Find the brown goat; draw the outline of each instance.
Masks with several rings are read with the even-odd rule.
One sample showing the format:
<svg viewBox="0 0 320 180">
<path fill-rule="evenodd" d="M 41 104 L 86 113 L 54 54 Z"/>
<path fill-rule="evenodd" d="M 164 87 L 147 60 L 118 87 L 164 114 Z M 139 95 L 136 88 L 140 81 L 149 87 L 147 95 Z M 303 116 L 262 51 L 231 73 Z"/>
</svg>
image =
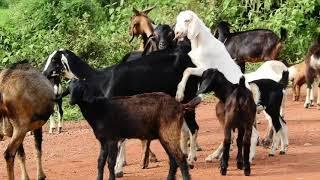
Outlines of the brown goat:
<svg viewBox="0 0 320 180">
<path fill-rule="evenodd" d="M 42 133 L 42 125 L 44 125 L 52 113 L 54 105 L 54 95 L 53 88 L 49 81 L 39 72 L 27 64 L 17 64 L 0 72 L 0 78 L 0 141 L 6 136 L 11 138 L 4 155 L 7 165 L 8 180 L 14 180 L 14 159 L 17 152 L 18 158 L 21 164 L 21 169 L 22 179 L 29 179 L 26 169 L 25 162 L 25 154 L 23 146 L 23 141 L 25 136 L 28 131 L 34 131 L 37 165 L 37 173 L 38 179 L 45 179 L 45 175 L 42 168 L 41 158 L 42 152 L 41 153 Z"/>
<path fill-rule="evenodd" d="M 141 35 L 142 39 L 142 43 L 140 45 L 139 51 L 144 51 L 144 49 L 149 40 L 149 39 L 153 34 L 154 33 L 153 22 L 147 15 L 156 6 L 152 6 L 152 7 L 146 9 L 142 11 L 139 11 L 134 8 L 133 9 L 134 14 L 131 18 L 130 30 L 129 34 L 133 37 L 130 41 L 131 42 L 135 36 L 137 36 Z M 146 160 L 147 157 L 148 159 L 148 155 L 143 155 L 141 165 L 143 169 L 147 168 L 148 166 L 149 161 Z M 153 162 L 157 162 L 157 159 L 154 153 L 150 150 L 150 161 Z M 144 149 L 148 148 L 148 144 L 150 144 L 150 142 L 142 141 L 142 149 Z"/>
<path fill-rule="evenodd" d="M 300 96 L 300 90 L 302 85 L 306 83 L 305 73 L 306 69 L 306 65 L 304 61 L 303 62 L 293 65 L 292 66 L 288 68 L 289 72 L 289 80 L 292 81 L 293 100 L 296 101 L 298 101 Z"/>
<path fill-rule="evenodd" d="M 209 92 L 213 91 L 216 97 L 218 97 L 219 101 L 216 106 L 216 114 L 224 130 L 223 154 L 220 165 L 220 171 L 221 175 L 226 175 L 228 166 L 229 154 L 230 147 L 231 141 L 231 131 L 236 128 L 238 129 L 237 148 L 238 146 L 237 163 L 237 169 L 244 169 L 244 175 L 249 176 L 251 172 L 249 157 L 250 151 L 252 130 L 256 115 L 256 105 L 254 101 L 253 96 L 250 90 L 246 88 L 245 83 L 245 78 L 241 77 L 238 84 L 233 84 L 227 80 L 223 74 L 216 69 L 209 69 L 204 71 L 198 92 L 196 93 L 200 94 Z"/>
<path fill-rule="evenodd" d="M 133 9 L 134 14 L 131 18 L 130 31 L 129 33 L 132 37 L 133 38 L 129 41 L 131 42 L 135 36 L 137 36 L 141 35 L 143 41 L 141 42 L 139 50 L 142 51 L 143 51 L 148 41 L 149 37 L 150 37 L 153 35 L 154 29 L 152 23 L 153 25 L 153 21 L 147 16 L 148 14 L 155 6 L 154 6 L 142 11 L 139 11 L 134 8 Z"/>
<path fill-rule="evenodd" d="M 310 96 L 311 96 L 312 85 L 314 81 L 320 74 L 320 35 L 314 42 L 309 49 L 304 61 L 305 61 L 306 67 L 305 75 L 307 87 L 307 92 L 306 99 L 304 105 L 305 108 L 309 108 L 307 107 L 311 106 L 311 100 Z M 317 98 L 317 102 L 318 110 L 320 107 L 320 96 L 318 95 Z M 320 94 L 320 90 L 318 85 L 318 93 L 319 95 Z"/>
</svg>

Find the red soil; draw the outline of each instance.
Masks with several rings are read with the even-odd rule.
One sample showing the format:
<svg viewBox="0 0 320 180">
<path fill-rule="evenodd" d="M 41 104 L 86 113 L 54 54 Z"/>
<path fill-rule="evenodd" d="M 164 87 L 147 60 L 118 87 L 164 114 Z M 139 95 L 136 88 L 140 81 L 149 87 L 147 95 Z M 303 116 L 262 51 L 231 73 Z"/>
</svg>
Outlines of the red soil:
<svg viewBox="0 0 320 180">
<path fill-rule="evenodd" d="M 285 120 L 287 121 L 289 133 L 289 147 L 287 155 L 279 155 L 277 151 L 276 157 L 268 157 L 268 150 L 260 146 L 257 149 L 257 153 L 252 166 L 252 176 L 248 179 L 320 179 L 320 111 L 313 107 L 310 109 L 304 109 L 302 101 L 293 103 L 291 93 L 288 97 L 287 105 L 285 111 Z M 48 179 L 81 179 L 85 180 L 90 179 L 95 179 L 97 172 L 97 158 L 99 150 L 99 145 L 93 134 L 92 130 L 85 121 L 78 122 L 66 122 L 64 132 L 60 134 L 48 135 L 48 126 L 44 125 L 43 158 L 43 166 Z M 197 109 L 197 121 L 200 127 L 200 131 L 198 139 L 203 151 L 197 153 L 198 160 L 195 165 L 195 169 L 189 170 L 193 179 L 245 179 L 242 171 L 236 169 L 235 156 L 236 158 L 236 146 L 232 152 L 229 164 L 229 170 L 226 177 L 221 177 L 219 173 L 219 162 L 207 163 L 204 160 L 207 155 L 222 142 L 223 134 L 215 115 L 215 104 L 212 102 L 201 104 Z M 168 171 L 168 160 L 166 155 L 158 141 L 152 141 L 151 148 L 156 154 L 160 162 L 149 164 L 149 168 L 145 170 L 140 169 L 141 145 L 138 140 L 130 140 L 127 144 L 127 160 L 128 164 L 125 168 L 125 173 L 123 179 L 165 179 Z M 36 169 L 34 155 L 34 144 L 32 136 L 27 136 L 24 142 L 27 159 L 27 166 L 29 175 L 33 180 L 36 176 Z M 264 137 L 267 123 L 262 114 L 257 117 L 262 122 L 258 126 L 260 137 Z M 2 155 L 0 158 L 0 179 L 6 179 L 6 166 Z M 16 179 L 20 179 L 20 172 L 18 160 L 16 161 L 15 169 Z M 0 152 L 4 152 L 9 140 L 0 142 Z M 108 171 L 106 167 L 105 172 L 105 180 L 108 176 Z M 180 178 L 180 171 L 177 176 Z"/>
</svg>

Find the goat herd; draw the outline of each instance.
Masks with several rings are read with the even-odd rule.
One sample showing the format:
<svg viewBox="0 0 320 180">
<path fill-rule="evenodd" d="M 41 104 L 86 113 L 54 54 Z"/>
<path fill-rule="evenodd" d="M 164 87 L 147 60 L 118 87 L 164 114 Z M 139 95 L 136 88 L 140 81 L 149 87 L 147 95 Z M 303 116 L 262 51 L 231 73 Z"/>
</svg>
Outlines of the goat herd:
<svg viewBox="0 0 320 180">
<path fill-rule="evenodd" d="M 307 97 L 305 103 L 306 108 L 313 104 L 312 84 L 320 71 L 320 38 L 315 42 L 309 50 L 304 62 L 289 68 L 283 63 L 276 60 L 282 48 L 287 35 L 286 30 L 281 28 L 281 39 L 271 30 L 260 29 L 233 33 L 229 32 L 230 24 L 221 21 L 213 33 L 195 13 L 189 10 L 180 12 L 176 19 L 175 28 L 168 25 L 154 25 L 147 15 L 152 8 L 142 11 L 133 10 L 134 14 L 131 18 L 130 36 L 141 36 L 143 41 L 139 50 L 128 53 L 120 63 L 103 69 L 96 70 L 71 51 L 63 49 L 54 51 L 48 58 L 42 74 L 26 63 L 16 63 L 0 72 L 0 141 L 7 136 L 11 138 L 4 154 L 7 166 L 8 180 L 14 180 L 14 160 L 16 153 L 21 164 L 22 179 L 29 179 L 26 169 L 23 141 L 27 131 L 33 131 L 36 151 L 38 179 L 45 179 L 41 161 L 42 127 L 54 111 L 54 104 L 58 103 L 60 116 L 57 132 L 61 132 L 62 118 L 61 98 L 70 93 L 70 104 L 78 105 L 84 117 L 88 122 L 101 146 L 98 161 L 98 172 L 97 179 L 103 179 L 105 162 L 108 161 L 109 179 L 123 176 L 123 167 L 126 161 L 124 151 L 126 139 L 133 138 L 141 139 L 144 153 L 142 168 L 147 168 L 149 161 L 149 153 L 156 160 L 155 156 L 149 148 L 151 140 L 158 139 L 169 157 L 169 166 L 168 179 L 174 179 L 179 166 L 183 179 L 190 179 L 189 168 L 193 168 L 196 157 L 196 151 L 201 149 L 197 141 L 199 127 L 195 118 L 195 108 L 202 100 L 202 93 L 213 92 L 219 101 L 216 105 L 216 115 L 224 131 L 224 140 L 216 151 L 207 157 L 205 161 L 211 161 L 216 158 L 221 159 L 220 168 L 221 175 L 227 174 L 230 147 L 234 130 L 238 128 L 238 136 L 236 142 L 238 149 L 236 160 L 238 169 L 243 169 L 246 176 L 251 174 L 250 166 L 255 153 L 255 148 L 259 139 L 255 124 L 256 114 L 263 111 L 269 123 L 267 137 L 261 142 L 266 146 L 271 145 L 270 156 L 274 156 L 276 149 L 280 148 L 280 154 L 285 154 L 289 145 L 287 126 L 283 116 L 284 98 L 289 79 L 293 81 L 294 99 L 298 101 L 301 84 L 307 83 Z M 255 72 L 244 74 L 244 62 L 256 62 L 265 61 Z M 63 78 L 70 79 L 69 87 L 63 94 L 60 83 Z M 55 122 L 51 118 L 49 133 L 55 131 Z M 320 105 L 319 95 L 316 104 Z"/>
</svg>

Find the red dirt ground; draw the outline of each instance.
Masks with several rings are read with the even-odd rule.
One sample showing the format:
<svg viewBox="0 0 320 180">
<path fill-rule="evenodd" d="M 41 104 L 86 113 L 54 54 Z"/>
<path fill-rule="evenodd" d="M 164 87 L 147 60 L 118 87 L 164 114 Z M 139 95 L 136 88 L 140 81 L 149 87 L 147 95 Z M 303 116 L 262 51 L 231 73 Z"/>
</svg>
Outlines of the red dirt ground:
<svg viewBox="0 0 320 180">
<path fill-rule="evenodd" d="M 197 109 L 197 121 L 200 126 L 200 131 L 198 139 L 203 150 L 197 153 L 198 160 L 194 168 L 190 172 L 193 179 L 278 179 L 320 179 L 320 111 L 313 107 L 307 110 L 303 108 L 303 102 L 293 102 L 290 93 L 285 111 L 285 120 L 287 121 L 289 132 L 289 149 L 287 154 L 280 156 L 278 150 L 275 157 L 267 157 L 268 150 L 260 146 L 257 149 L 257 154 L 252 166 L 252 177 L 244 177 L 243 172 L 236 169 L 235 159 L 236 151 L 232 150 L 227 177 L 221 177 L 219 173 L 219 162 L 207 163 L 204 161 L 205 157 L 211 153 L 213 148 L 217 147 L 223 138 L 222 131 L 215 116 L 214 103 L 203 103 Z M 43 160 L 44 169 L 48 180 L 91 179 L 95 179 L 96 175 L 97 159 L 99 147 L 91 129 L 85 121 L 78 122 L 66 122 L 63 134 L 48 135 L 48 125 L 44 125 Z M 128 164 L 125 168 L 125 173 L 123 179 L 165 179 L 168 171 L 168 161 L 165 152 L 157 141 L 152 142 L 151 148 L 156 154 L 160 162 L 154 163 L 150 163 L 149 168 L 145 170 L 140 169 L 141 146 L 139 140 L 130 140 L 127 146 L 127 160 Z M 36 169 L 34 155 L 33 140 L 33 136 L 27 136 L 24 141 L 25 149 L 27 156 L 27 166 L 29 175 L 33 180 L 36 176 Z M 262 123 L 257 126 L 261 136 L 265 136 L 266 121 L 262 115 L 257 116 Z M 0 160 L 0 179 L 6 179 L 5 161 L 1 155 Z M 18 160 L 16 162 L 15 169 L 16 179 L 20 179 L 20 172 Z M 8 140 L 0 143 L 0 152 L 4 152 Z M 105 176 L 105 180 L 108 176 L 108 172 L 106 167 Z M 181 180 L 180 171 L 177 176 Z"/>
</svg>

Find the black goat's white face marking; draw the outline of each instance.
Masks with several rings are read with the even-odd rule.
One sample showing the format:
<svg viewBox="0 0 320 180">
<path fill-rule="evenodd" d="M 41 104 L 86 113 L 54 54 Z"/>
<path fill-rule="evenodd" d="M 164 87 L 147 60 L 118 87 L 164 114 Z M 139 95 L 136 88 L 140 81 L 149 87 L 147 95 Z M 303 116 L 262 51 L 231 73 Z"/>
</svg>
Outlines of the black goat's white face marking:
<svg viewBox="0 0 320 180">
<path fill-rule="evenodd" d="M 69 65 L 68 60 L 64 54 L 62 54 L 61 59 L 62 65 L 63 63 L 64 70 L 64 74 L 66 78 L 71 79 L 77 79 L 79 78 L 75 76 L 72 72 Z"/>
<path fill-rule="evenodd" d="M 51 63 L 53 57 L 56 55 L 57 51 L 54 51 L 54 52 L 50 54 L 48 58 L 44 68 L 43 71 L 44 73 L 46 71 Z"/>
</svg>

